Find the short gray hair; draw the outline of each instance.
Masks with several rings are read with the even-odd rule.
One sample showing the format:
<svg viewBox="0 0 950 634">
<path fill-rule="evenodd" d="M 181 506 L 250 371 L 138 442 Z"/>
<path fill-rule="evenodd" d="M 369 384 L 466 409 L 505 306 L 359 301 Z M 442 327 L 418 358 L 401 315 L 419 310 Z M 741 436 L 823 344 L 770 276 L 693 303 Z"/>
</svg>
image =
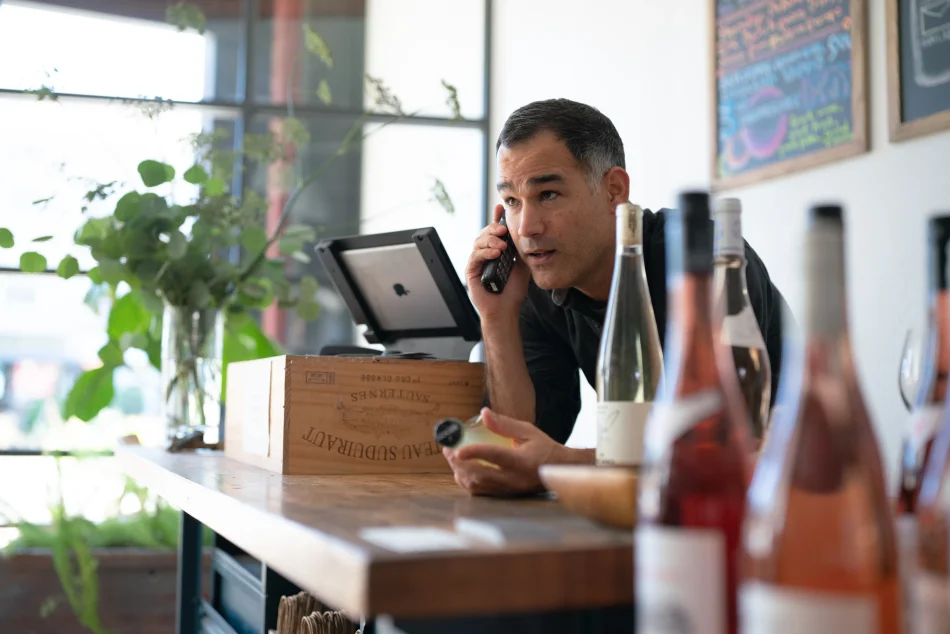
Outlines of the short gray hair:
<svg viewBox="0 0 950 634">
<path fill-rule="evenodd" d="M 496 153 L 502 146 L 509 147 L 528 141 L 541 132 L 549 131 L 562 141 L 584 170 L 591 190 L 597 191 L 605 173 L 614 166 L 625 168 L 625 155 L 622 141 L 613 123 L 596 108 L 563 98 L 528 103 L 515 111 L 507 118 L 496 143 Z"/>
</svg>

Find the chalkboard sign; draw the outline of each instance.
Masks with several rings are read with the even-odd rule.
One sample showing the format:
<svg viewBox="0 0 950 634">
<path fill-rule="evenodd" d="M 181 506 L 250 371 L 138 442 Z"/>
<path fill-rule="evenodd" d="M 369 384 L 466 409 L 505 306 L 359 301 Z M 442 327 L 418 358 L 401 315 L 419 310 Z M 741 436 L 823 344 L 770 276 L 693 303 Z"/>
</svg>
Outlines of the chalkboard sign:
<svg viewBox="0 0 950 634">
<path fill-rule="evenodd" d="M 838 160 L 867 150 L 866 78 L 864 0 L 713 0 L 714 16 L 713 38 L 715 130 L 713 186 L 717 189 L 739 186 Z"/>
<path fill-rule="evenodd" d="M 890 135 L 891 141 L 898 141 L 950 128 L 950 0 L 888 0 L 888 72 Z"/>
</svg>

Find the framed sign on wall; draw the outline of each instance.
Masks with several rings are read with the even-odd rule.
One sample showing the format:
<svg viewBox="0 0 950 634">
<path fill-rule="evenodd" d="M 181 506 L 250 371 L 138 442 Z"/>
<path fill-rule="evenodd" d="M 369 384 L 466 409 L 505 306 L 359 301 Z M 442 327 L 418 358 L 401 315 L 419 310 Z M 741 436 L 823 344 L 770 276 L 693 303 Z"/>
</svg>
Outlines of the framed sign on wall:
<svg viewBox="0 0 950 634">
<path fill-rule="evenodd" d="M 889 117 L 890 141 L 901 141 L 950 128 L 950 0 L 887 0 L 887 38 Z"/>
<path fill-rule="evenodd" d="M 712 184 L 714 191 L 742 186 L 838 160 L 868 151 L 867 81 L 865 0 L 712 0 L 712 92 L 714 137 L 712 163 Z"/>
</svg>

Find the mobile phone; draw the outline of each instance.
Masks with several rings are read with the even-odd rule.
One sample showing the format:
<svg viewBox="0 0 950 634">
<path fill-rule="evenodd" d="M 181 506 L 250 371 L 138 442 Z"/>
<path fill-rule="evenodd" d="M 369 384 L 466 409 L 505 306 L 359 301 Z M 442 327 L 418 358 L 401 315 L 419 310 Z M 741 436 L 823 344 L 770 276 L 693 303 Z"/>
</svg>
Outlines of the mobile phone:
<svg viewBox="0 0 950 634">
<path fill-rule="evenodd" d="M 507 245 L 498 258 L 486 261 L 482 271 L 481 282 L 484 288 L 489 292 L 497 294 L 502 292 L 509 278 L 516 254 L 516 249 L 509 229 L 502 238 Z M 499 223 L 507 227 L 504 211 Z"/>
</svg>

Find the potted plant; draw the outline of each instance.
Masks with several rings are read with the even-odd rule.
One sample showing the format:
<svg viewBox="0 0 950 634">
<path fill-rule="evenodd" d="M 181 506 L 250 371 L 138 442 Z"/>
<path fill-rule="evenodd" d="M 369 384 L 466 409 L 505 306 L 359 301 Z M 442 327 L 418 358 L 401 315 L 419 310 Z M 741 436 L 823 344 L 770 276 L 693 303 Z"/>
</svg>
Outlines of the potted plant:
<svg viewBox="0 0 950 634">
<path fill-rule="evenodd" d="M 312 173 L 301 178 L 290 168 L 289 149 L 305 146 L 309 140 L 305 127 L 295 118 L 287 116 L 273 133 L 245 136 L 242 152 L 233 151 L 217 132 L 193 136 L 195 162 L 181 173 L 162 161 L 147 158 L 137 163 L 140 182 L 127 187 L 117 183 L 97 183 L 83 196 L 85 206 L 96 201 L 115 202 L 111 215 L 87 219 L 73 237 L 76 245 L 88 251 L 97 264 L 87 273 L 95 290 L 109 295 L 108 340 L 97 353 L 102 364 L 79 375 L 62 404 L 62 417 L 90 421 L 114 399 L 114 375 L 130 349 L 144 350 L 153 366 L 161 371 L 168 448 L 173 451 L 185 446 L 218 446 L 221 408 L 228 362 L 280 355 L 280 346 L 262 333 L 252 313 L 276 303 L 307 321 L 318 316 L 317 280 L 307 275 L 294 290 L 284 274 L 286 257 L 306 261 L 305 245 L 317 239 L 313 227 L 289 224 L 291 212 L 302 193 L 363 139 L 364 113 L 342 139 L 336 152 Z M 166 525 L 175 512 L 145 509 L 95 526 L 67 514 L 60 498 L 54 505 L 50 528 L 15 521 L 22 538 L 14 547 L 48 547 L 65 597 L 82 625 L 97 634 L 104 631 L 100 616 L 97 566 L 108 558 L 105 551 L 118 545 L 150 546 L 165 552 L 174 544 Z M 253 191 L 231 192 L 231 176 L 248 161 L 283 169 L 293 186 L 276 227 L 268 234 L 264 229 L 265 201 Z M 376 97 L 376 111 L 394 115 L 391 123 L 410 116 L 380 79 L 366 77 Z M 204 17 L 195 5 L 178 3 L 167 16 L 181 28 L 203 28 Z M 30 239 L 41 246 L 20 256 L 20 268 L 25 272 L 47 271 L 47 259 L 41 252 L 48 235 Z M 307 51 L 332 67 L 332 57 L 324 40 L 308 26 L 303 26 Z M 70 254 L 57 263 L 56 274 L 67 279 L 79 274 L 79 260 Z M 449 214 L 455 209 L 441 181 L 434 179 L 431 194 Z M 456 89 L 443 82 L 454 117 L 460 118 Z M 145 543 L 106 539 L 114 530 L 143 537 Z M 150 117 L 171 105 L 158 98 L 144 102 Z M 0 226 L 0 248 L 11 248 L 18 239 Z M 185 202 L 173 195 L 176 187 L 191 187 L 195 193 Z M 35 91 L 38 99 L 57 100 L 55 91 L 45 86 Z M 324 81 L 317 94 L 327 104 L 332 98 Z"/>
</svg>

